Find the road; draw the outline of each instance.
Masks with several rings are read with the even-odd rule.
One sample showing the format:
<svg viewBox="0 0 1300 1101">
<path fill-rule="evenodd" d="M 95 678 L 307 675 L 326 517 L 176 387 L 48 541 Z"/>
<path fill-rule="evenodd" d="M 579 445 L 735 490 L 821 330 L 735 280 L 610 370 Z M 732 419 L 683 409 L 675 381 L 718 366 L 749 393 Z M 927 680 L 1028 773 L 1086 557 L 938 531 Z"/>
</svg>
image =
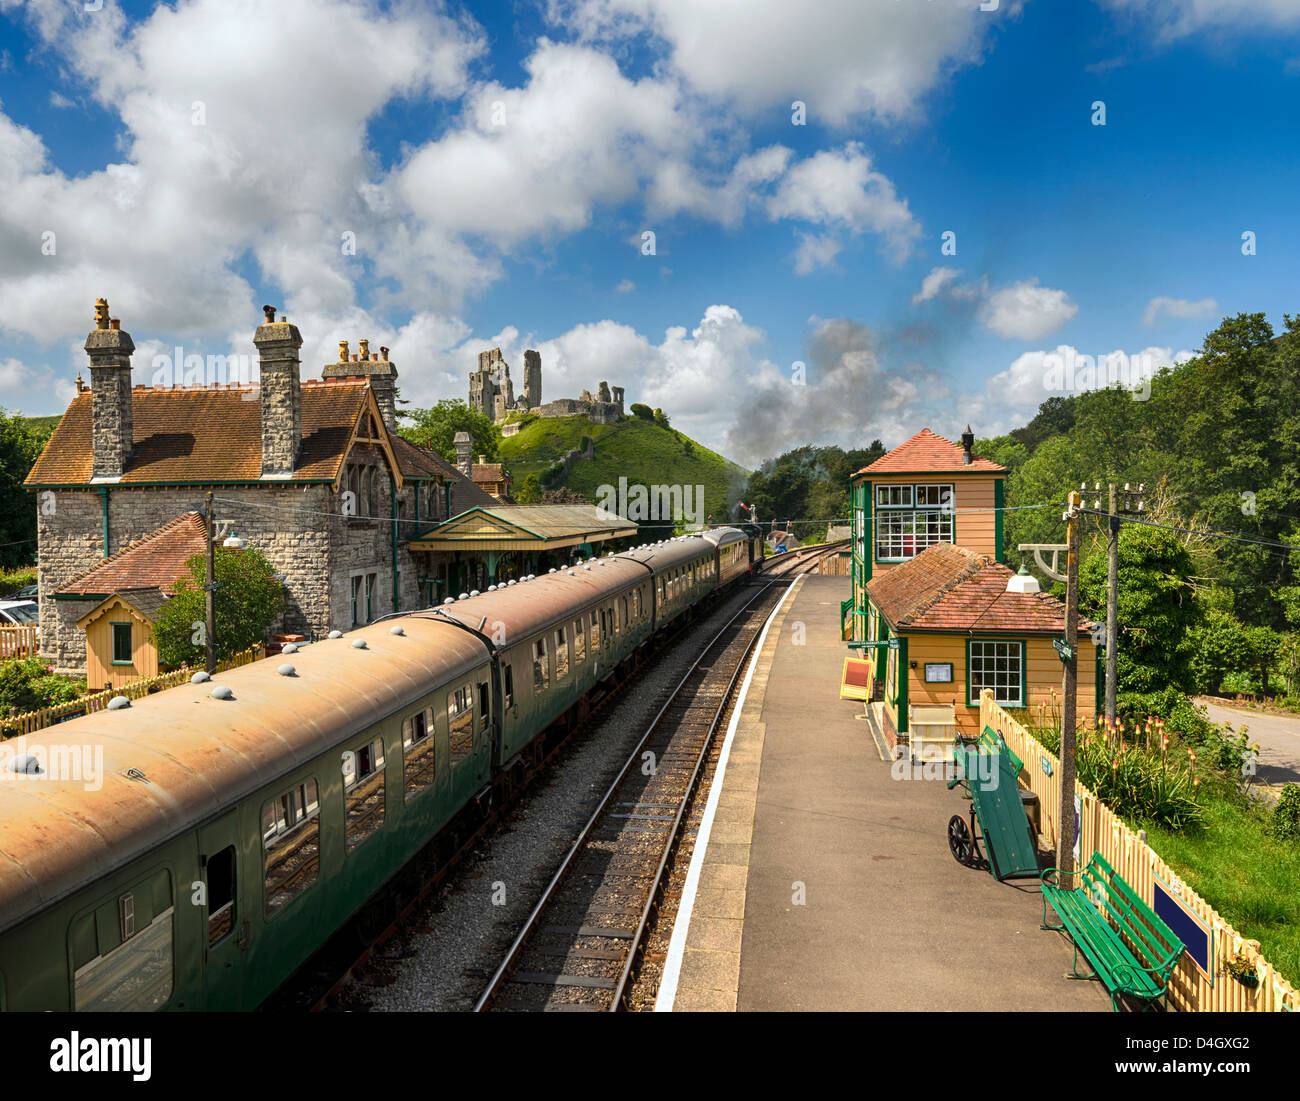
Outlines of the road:
<svg viewBox="0 0 1300 1101">
<path fill-rule="evenodd" d="M 1300 783 L 1300 716 L 1273 714 L 1242 708 L 1230 708 L 1201 698 L 1195 701 L 1205 707 L 1211 720 L 1215 722 L 1230 722 L 1234 728 L 1248 727 L 1247 735 L 1250 742 L 1260 747 L 1256 781 L 1258 785 L 1275 789 L 1288 782 Z"/>
</svg>

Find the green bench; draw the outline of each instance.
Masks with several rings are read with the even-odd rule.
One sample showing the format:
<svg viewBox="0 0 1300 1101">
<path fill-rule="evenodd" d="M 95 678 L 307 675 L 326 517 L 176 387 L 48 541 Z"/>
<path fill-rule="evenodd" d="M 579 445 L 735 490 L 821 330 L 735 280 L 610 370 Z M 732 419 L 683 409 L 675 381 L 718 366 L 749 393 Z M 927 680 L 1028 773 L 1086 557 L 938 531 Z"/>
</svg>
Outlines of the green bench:
<svg viewBox="0 0 1300 1101">
<path fill-rule="evenodd" d="M 1073 978 L 1085 978 L 1077 972 L 1078 951 L 1082 949 L 1111 996 L 1113 1009 L 1119 1010 L 1118 994 L 1125 994 L 1148 1006 L 1167 994 L 1169 977 L 1184 949 L 1183 943 L 1144 902 L 1097 851 L 1078 875 L 1079 886 L 1069 890 L 1059 887 L 1059 868 L 1044 872 L 1041 885 L 1043 900 L 1043 929 L 1067 930 L 1074 947 Z M 1049 901 L 1063 924 L 1053 925 L 1046 920 Z"/>
</svg>

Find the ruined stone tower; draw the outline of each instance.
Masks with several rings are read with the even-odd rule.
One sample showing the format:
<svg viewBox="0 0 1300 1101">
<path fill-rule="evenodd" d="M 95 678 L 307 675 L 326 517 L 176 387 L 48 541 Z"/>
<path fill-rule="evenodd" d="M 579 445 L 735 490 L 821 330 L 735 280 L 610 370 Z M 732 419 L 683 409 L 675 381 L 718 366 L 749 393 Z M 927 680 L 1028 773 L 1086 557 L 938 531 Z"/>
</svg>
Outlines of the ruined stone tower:
<svg viewBox="0 0 1300 1101">
<path fill-rule="evenodd" d="M 513 384 L 509 374 L 509 368 L 499 348 L 480 352 L 478 358 L 478 370 L 470 374 L 469 401 L 470 407 L 497 421 L 504 419 L 505 413 L 514 406 Z"/>
<path fill-rule="evenodd" d="M 524 395 L 529 409 L 537 409 L 542 403 L 541 361 L 539 352 L 530 349 L 525 351 L 524 355 L 525 369 L 525 380 Z"/>
</svg>

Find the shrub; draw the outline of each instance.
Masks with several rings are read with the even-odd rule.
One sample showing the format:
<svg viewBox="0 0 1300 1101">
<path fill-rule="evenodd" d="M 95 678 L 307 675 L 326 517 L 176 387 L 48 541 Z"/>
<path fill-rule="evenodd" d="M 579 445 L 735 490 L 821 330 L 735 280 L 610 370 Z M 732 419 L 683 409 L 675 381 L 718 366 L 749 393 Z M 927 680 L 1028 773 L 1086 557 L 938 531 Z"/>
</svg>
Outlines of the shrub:
<svg viewBox="0 0 1300 1101">
<path fill-rule="evenodd" d="M 37 656 L 0 663 L 0 716 L 7 716 L 14 708 L 20 713 L 39 710 L 52 705 L 78 699 L 85 691 L 84 682 L 57 674 Z"/>
<path fill-rule="evenodd" d="M 1295 783 L 1287 783 L 1283 787 L 1278 800 L 1272 811 L 1271 828 L 1273 833 L 1281 839 L 1300 842 L 1300 786 Z"/>
<path fill-rule="evenodd" d="M 654 412 L 650 407 L 642 403 L 634 403 L 630 405 L 629 410 L 632 415 L 639 419 L 650 421 L 654 421 Z"/>
<path fill-rule="evenodd" d="M 20 589 L 37 583 L 37 572 L 35 567 L 20 567 L 12 570 L 0 570 L 0 598 Z"/>
</svg>

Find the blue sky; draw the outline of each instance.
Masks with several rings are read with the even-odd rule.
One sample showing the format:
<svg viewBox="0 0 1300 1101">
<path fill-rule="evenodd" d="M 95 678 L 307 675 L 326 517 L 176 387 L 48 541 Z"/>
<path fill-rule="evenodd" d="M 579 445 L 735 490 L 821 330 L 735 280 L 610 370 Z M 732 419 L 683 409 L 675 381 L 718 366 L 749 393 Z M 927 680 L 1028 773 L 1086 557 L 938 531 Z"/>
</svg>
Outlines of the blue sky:
<svg viewBox="0 0 1300 1101">
<path fill-rule="evenodd" d="M 0 0 L 0 405 L 38 415 L 65 407 L 98 294 L 135 338 L 137 382 L 163 382 L 170 351 L 248 355 L 263 301 L 278 304 L 304 331 L 304 373 L 316 374 L 341 338 L 391 346 L 404 396 L 417 405 L 463 393 L 478 350 L 499 345 L 520 376 L 524 347 L 542 350 L 545 399 L 573 395 L 603 379 L 666 411 L 680 428 L 749 466 L 799 443 L 896 443 L 920 428 L 991 435 L 1024 423 L 1047 396 L 1089 384 L 1086 372 L 1062 388 L 1060 360 L 1122 353 L 1144 369 L 1184 358 L 1225 314 L 1296 312 L 1299 168 L 1290 140 L 1300 96 L 1300 4 L 1292 0 L 1002 0 L 988 13 L 974 0 L 826 0 L 801 6 L 753 0 L 738 21 L 728 0 L 580 0 L 454 5 L 278 0 L 273 15 L 252 0 L 84 4 Z M 792 124 L 793 101 L 806 103 L 806 125 Z"/>
</svg>

